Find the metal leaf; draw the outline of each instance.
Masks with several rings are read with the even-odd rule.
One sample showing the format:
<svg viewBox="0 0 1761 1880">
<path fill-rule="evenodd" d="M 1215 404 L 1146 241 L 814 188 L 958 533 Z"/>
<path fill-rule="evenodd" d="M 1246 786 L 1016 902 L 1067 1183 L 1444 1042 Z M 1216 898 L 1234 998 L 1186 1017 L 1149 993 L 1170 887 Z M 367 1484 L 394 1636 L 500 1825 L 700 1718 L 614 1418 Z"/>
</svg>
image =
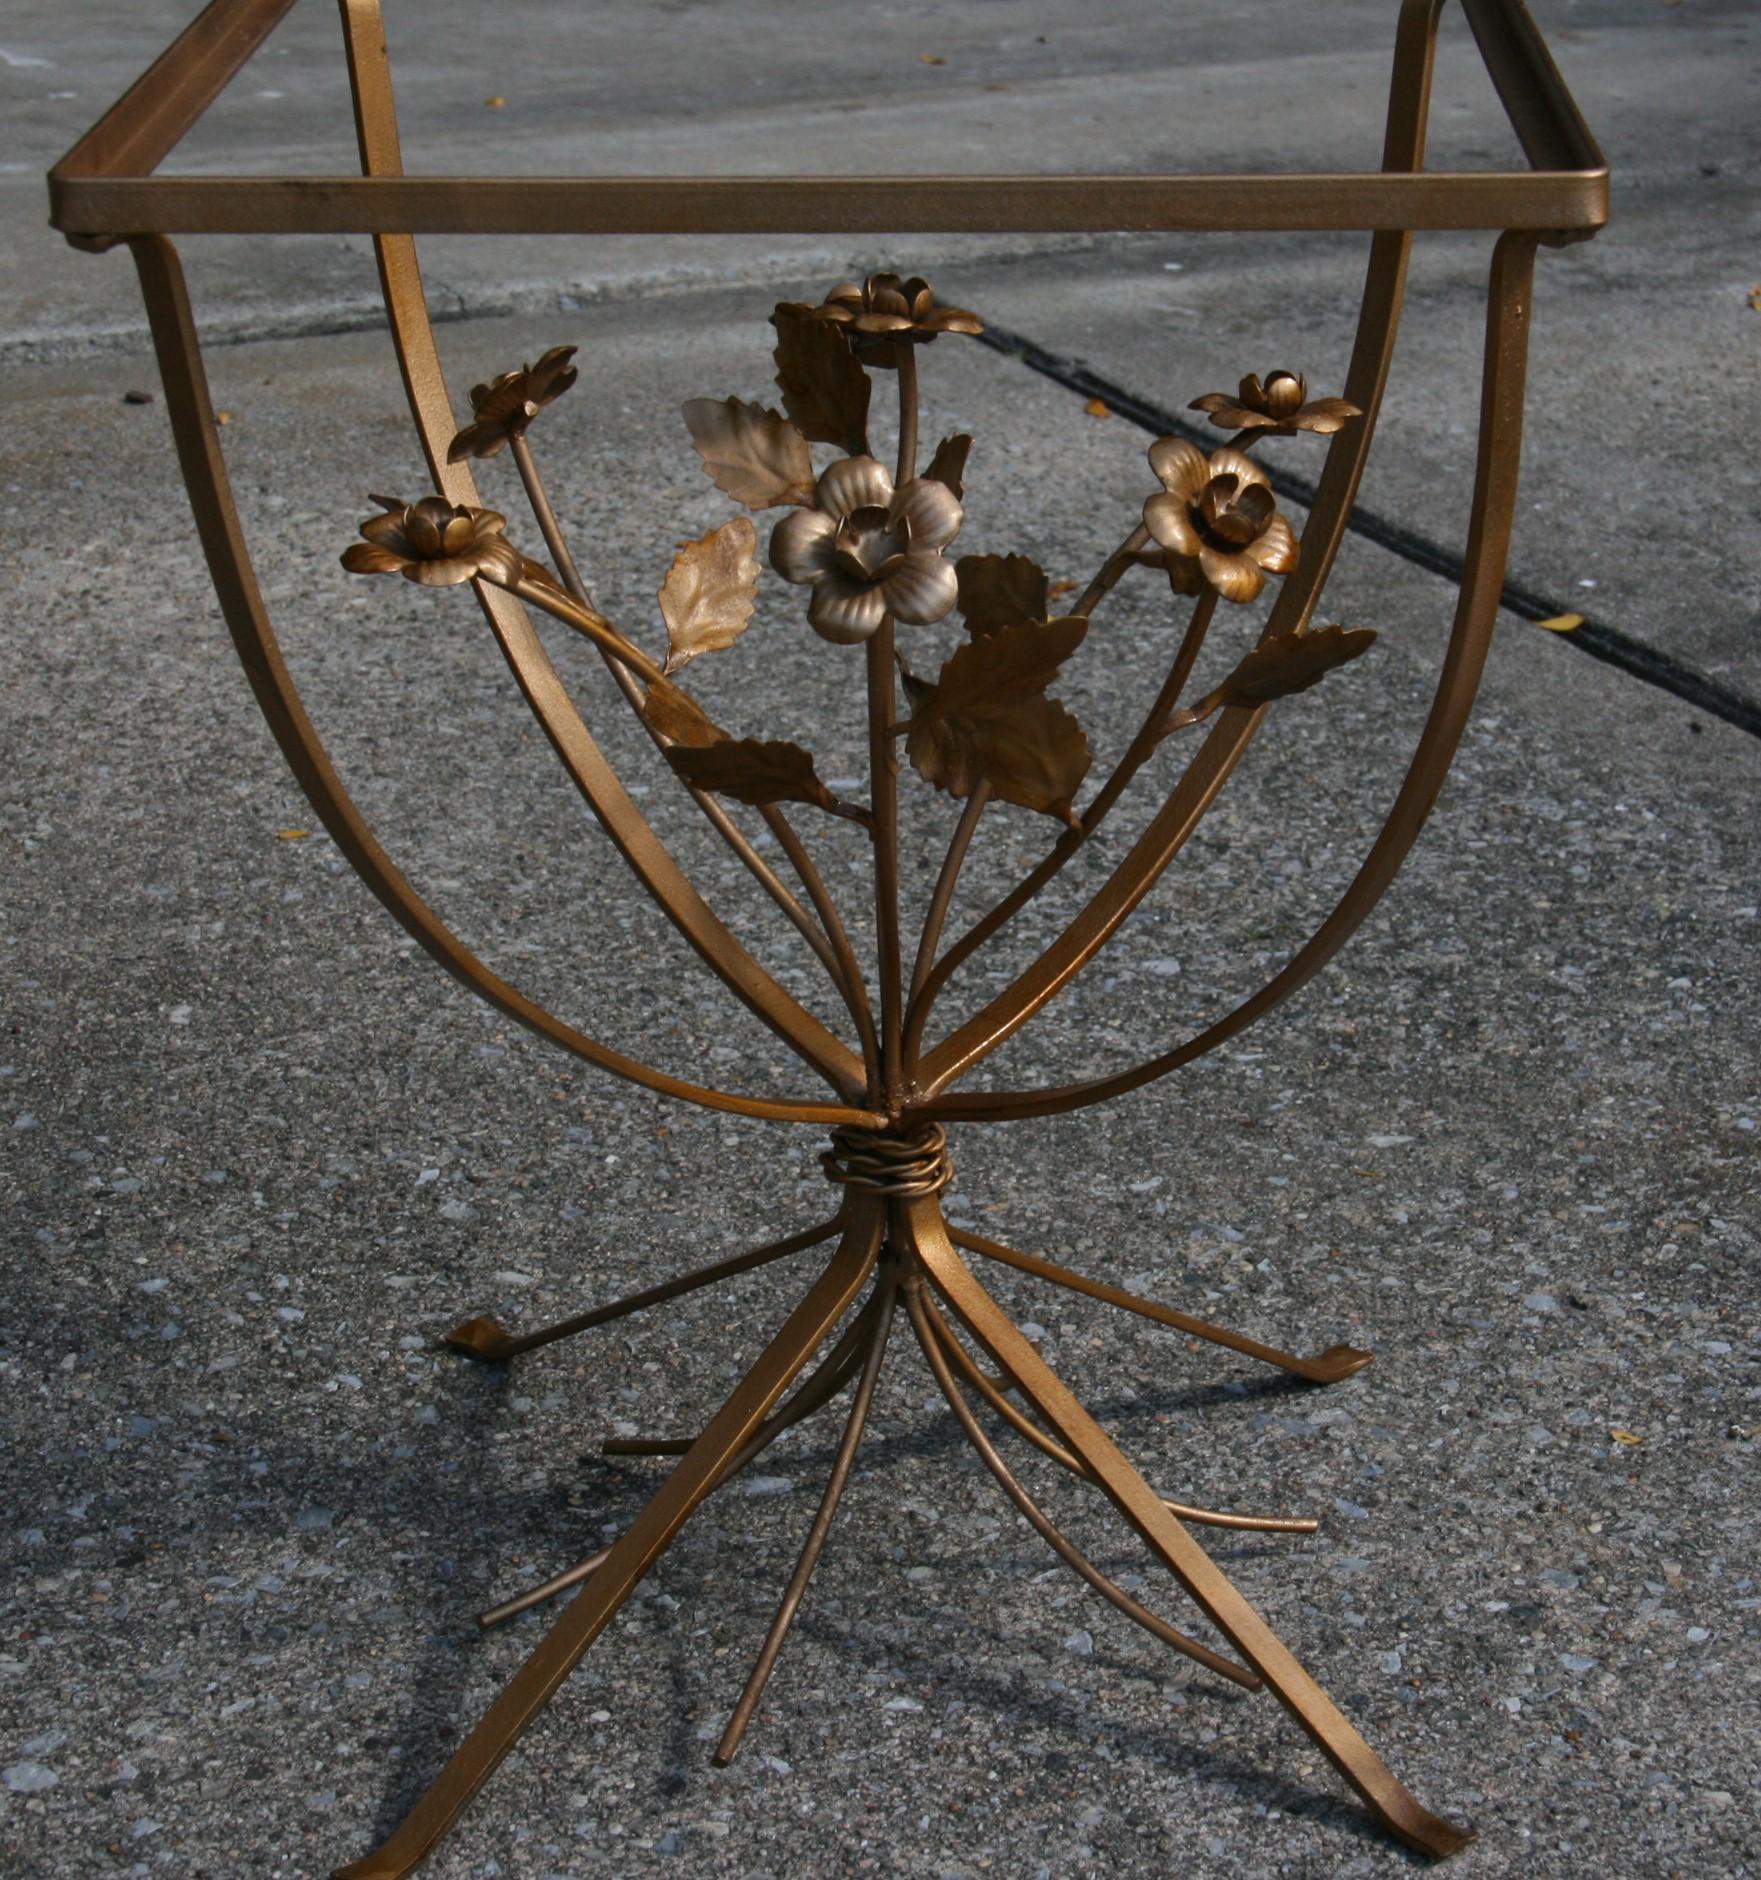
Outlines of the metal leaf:
<svg viewBox="0 0 1761 1880">
<path fill-rule="evenodd" d="M 659 605 L 668 630 L 667 673 L 675 672 L 699 654 L 729 647 L 747 627 L 755 604 L 759 571 L 754 524 L 741 516 L 685 545 L 674 561 L 659 592 Z"/>
<path fill-rule="evenodd" d="M 1018 696 L 1044 692 L 1065 660 L 1078 648 L 1087 632 L 1088 621 L 1082 616 L 1066 616 L 1050 621 L 1037 620 L 1001 627 L 988 638 L 962 644 L 943 666 L 935 687 L 935 709 L 945 714 L 976 713 L 981 715 Z"/>
<path fill-rule="evenodd" d="M 651 729 L 674 744 L 689 747 L 709 747 L 726 736 L 690 696 L 677 686 L 662 680 L 651 683 L 645 693 L 642 710 L 644 719 Z"/>
<path fill-rule="evenodd" d="M 952 434 L 940 440 L 924 476 L 942 483 L 958 498 L 964 498 L 963 482 L 966 465 L 973 441 L 970 434 Z"/>
<path fill-rule="evenodd" d="M 921 776 L 956 797 L 967 798 L 980 780 L 1000 799 L 1075 824 L 1074 798 L 1093 760 L 1089 745 L 1076 719 L 1064 705 L 1041 694 L 1025 694 L 983 717 L 932 715 L 922 723 L 914 720 L 907 734 L 907 754 Z"/>
<path fill-rule="evenodd" d="M 1048 610 L 1046 574 L 1028 555 L 963 555 L 955 565 L 959 586 L 959 608 L 974 639 L 985 638 L 1003 627 L 1029 621 L 1043 621 Z"/>
<path fill-rule="evenodd" d="M 694 443 L 715 485 L 748 508 L 759 509 L 787 504 L 805 505 L 812 501 L 814 474 L 807 438 L 781 414 L 753 402 L 731 397 L 725 400 L 698 399 L 686 401 L 682 409 Z"/>
<path fill-rule="evenodd" d="M 674 745 L 665 752 L 675 771 L 691 786 L 756 806 L 785 801 L 799 801 L 837 813 L 841 806 L 817 774 L 813 755 L 796 744 L 778 740 L 720 738 L 705 746 Z"/>
<path fill-rule="evenodd" d="M 1311 629 L 1294 628 L 1262 643 L 1244 657 L 1224 680 L 1193 707 L 1170 714 L 1163 728 L 1169 732 L 1200 721 L 1222 706 L 1257 706 L 1307 689 L 1318 683 L 1328 672 L 1364 654 L 1377 637 L 1374 629 L 1330 625 Z"/>
<path fill-rule="evenodd" d="M 776 377 L 788 415 L 806 439 L 831 444 L 854 456 L 867 454 L 867 421 L 872 385 L 838 328 L 805 306 L 785 302 L 777 306 L 771 318 L 779 336 L 774 352 Z"/>
<path fill-rule="evenodd" d="M 1073 799 L 1092 759 L 1086 738 L 1069 710 L 1045 696 L 1045 688 L 1087 632 L 1087 619 L 1076 616 L 1002 626 L 990 637 L 962 645 L 945 664 L 934 686 L 906 673 L 906 693 L 915 709 L 906 730 L 907 756 L 928 782 L 958 797 L 969 796 L 981 781 L 1003 800 L 1073 822 Z"/>
</svg>

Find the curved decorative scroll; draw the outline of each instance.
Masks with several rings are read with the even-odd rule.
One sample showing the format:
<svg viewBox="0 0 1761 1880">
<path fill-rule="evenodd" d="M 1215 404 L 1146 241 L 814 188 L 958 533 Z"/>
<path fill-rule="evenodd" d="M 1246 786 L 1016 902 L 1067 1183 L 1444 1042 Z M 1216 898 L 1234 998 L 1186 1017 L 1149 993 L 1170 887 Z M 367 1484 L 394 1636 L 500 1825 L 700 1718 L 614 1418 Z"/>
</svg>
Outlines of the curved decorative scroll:
<svg viewBox="0 0 1761 1880">
<path fill-rule="evenodd" d="M 518 685 L 566 769 L 620 853 L 683 936 L 742 1002 L 848 1100 L 860 1101 L 868 1085 L 861 1060 L 779 985 L 717 919 L 628 796 L 572 702 L 521 604 L 505 591 L 478 580 L 473 585 Z M 455 421 L 435 345 L 412 237 L 375 236 L 382 290 L 412 413 L 437 487 L 453 503 L 477 504 L 476 485 L 467 464 L 446 461 Z M 345 38 L 363 167 L 371 175 L 401 174 L 401 161 L 378 0 L 344 0 Z"/>
<path fill-rule="evenodd" d="M 662 1094 L 759 1119 L 838 1126 L 876 1126 L 886 1119 L 870 1111 L 840 1104 L 747 1097 L 686 1082 L 595 1042 L 529 999 L 487 968 L 420 898 L 372 835 L 324 750 L 287 669 L 257 586 L 224 465 L 181 267 L 170 240 L 149 235 L 131 240 L 156 348 L 180 462 L 218 598 L 255 696 L 285 759 L 346 860 L 403 926 L 436 961 L 479 996 L 534 1032 L 609 1072 Z"/>
</svg>

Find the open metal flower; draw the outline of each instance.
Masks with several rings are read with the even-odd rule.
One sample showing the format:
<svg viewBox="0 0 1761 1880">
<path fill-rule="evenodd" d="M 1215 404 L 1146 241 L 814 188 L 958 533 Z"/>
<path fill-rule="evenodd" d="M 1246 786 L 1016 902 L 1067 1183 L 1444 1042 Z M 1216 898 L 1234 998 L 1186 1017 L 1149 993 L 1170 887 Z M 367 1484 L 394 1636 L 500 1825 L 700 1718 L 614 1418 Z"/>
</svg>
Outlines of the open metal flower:
<svg viewBox="0 0 1761 1880">
<path fill-rule="evenodd" d="M 850 283 L 834 288 L 817 308 L 807 309 L 817 318 L 840 326 L 859 355 L 871 364 L 883 367 L 896 363 L 894 348 L 900 344 L 926 343 L 945 333 L 976 335 L 983 331 L 982 321 L 967 309 L 937 306 L 932 288 L 919 276 L 904 280 L 895 273 L 881 273 L 868 276 L 861 284 Z"/>
<path fill-rule="evenodd" d="M 490 382 L 471 388 L 474 422 L 458 432 L 448 449 L 448 462 L 458 462 L 467 457 L 486 458 L 497 454 L 514 438 L 522 435 L 541 410 L 575 383 L 579 371 L 568 363 L 578 349 L 572 345 L 548 349 L 534 365 L 501 374 Z"/>
<path fill-rule="evenodd" d="M 1253 600 L 1263 588 L 1266 573 L 1285 574 L 1297 567 L 1298 544 L 1288 522 L 1278 512 L 1265 472 L 1242 452 L 1225 446 L 1207 457 L 1190 443 L 1165 436 L 1149 448 L 1149 461 L 1165 488 L 1144 503 L 1144 523 L 1157 543 L 1177 556 L 1195 558 L 1206 582 L 1227 600 L 1244 603 Z"/>
<path fill-rule="evenodd" d="M 1280 369 L 1269 374 L 1263 382 L 1253 373 L 1240 380 L 1237 394 L 1211 393 L 1193 401 L 1189 408 L 1206 412 L 1215 425 L 1235 431 L 1264 429 L 1270 434 L 1293 434 L 1299 430 L 1325 435 L 1338 431 L 1348 420 L 1362 416 L 1361 409 L 1343 398 L 1308 399 L 1304 376 Z"/>
<path fill-rule="evenodd" d="M 341 556 L 342 565 L 355 574 L 399 573 L 412 582 L 433 586 L 457 585 L 485 574 L 505 582 L 516 582 L 529 565 L 518 549 L 504 536 L 505 518 L 495 511 L 450 503 L 435 495 L 406 507 L 378 497 L 386 512 L 361 524 L 362 541 L 351 545 Z"/>
<path fill-rule="evenodd" d="M 844 458 L 830 465 L 816 482 L 813 506 L 797 509 L 776 526 L 769 541 L 772 566 L 788 581 L 814 587 L 808 618 L 818 634 L 831 641 L 850 645 L 872 637 L 888 613 L 905 624 L 928 624 L 944 618 L 959 597 L 957 573 L 941 552 L 963 525 L 963 507 L 945 483 L 917 477 L 896 490 L 887 468 L 870 456 Z"/>
</svg>

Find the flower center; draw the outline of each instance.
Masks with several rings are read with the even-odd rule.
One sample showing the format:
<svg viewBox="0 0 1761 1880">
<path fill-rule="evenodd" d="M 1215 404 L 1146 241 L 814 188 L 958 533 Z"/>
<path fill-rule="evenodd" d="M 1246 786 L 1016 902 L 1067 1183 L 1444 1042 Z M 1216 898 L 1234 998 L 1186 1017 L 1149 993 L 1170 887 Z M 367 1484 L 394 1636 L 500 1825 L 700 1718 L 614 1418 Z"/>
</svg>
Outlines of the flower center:
<svg viewBox="0 0 1761 1880">
<path fill-rule="evenodd" d="M 902 522 L 896 527 L 889 524 L 888 510 L 879 506 L 865 506 L 854 511 L 840 522 L 833 546 L 835 562 L 840 572 L 857 581 L 871 583 L 879 580 L 896 557 L 905 552 L 909 545 L 909 530 Z"/>
<path fill-rule="evenodd" d="M 1235 473 L 1225 473 L 1211 478 L 1196 504 L 1188 505 L 1194 527 L 1210 548 L 1227 553 L 1238 553 L 1260 537 L 1270 522 L 1274 508 L 1274 498 L 1262 484 L 1248 483 L 1244 488 Z"/>
</svg>

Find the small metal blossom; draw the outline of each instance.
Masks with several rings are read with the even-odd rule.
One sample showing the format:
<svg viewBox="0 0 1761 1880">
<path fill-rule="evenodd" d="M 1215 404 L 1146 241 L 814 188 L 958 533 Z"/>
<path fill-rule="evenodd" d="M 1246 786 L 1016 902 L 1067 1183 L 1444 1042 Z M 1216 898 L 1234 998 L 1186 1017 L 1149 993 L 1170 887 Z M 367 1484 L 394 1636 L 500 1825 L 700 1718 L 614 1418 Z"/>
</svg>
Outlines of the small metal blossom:
<svg viewBox="0 0 1761 1880">
<path fill-rule="evenodd" d="M 1343 398 L 1308 399 L 1305 377 L 1285 370 L 1272 371 L 1263 382 L 1253 373 L 1240 380 L 1237 394 L 1211 393 L 1193 401 L 1189 408 L 1206 412 L 1212 423 L 1229 430 L 1264 430 L 1270 435 L 1290 435 L 1302 430 L 1325 436 L 1339 430 L 1348 420 L 1362 416 L 1361 409 Z"/>
<path fill-rule="evenodd" d="M 944 333 L 976 335 L 983 331 L 982 321 L 967 309 L 936 305 L 933 289 L 919 276 L 904 280 L 896 274 L 881 273 L 868 276 L 861 284 L 850 283 L 834 288 L 817 308 L 806 309 L 817 318 L 841 327 L 858 355 L 873 365 L 884 368 L 896 363 L 896 345 L 927 343 Z"/>
<path fill-rule="evenodd" d="M 1149 448 L 1149 461 L 1165 488 L 1144 503 L 1144 523 L 1157 543 L 1174 556 L 1195 558 L 1204 580 L 1227 600 L 1246 603 L 1261 593 L 1266 573 L 1285 575 L 1297 566 L 1298 544 L 1289 524 L 1278 511 L 1265 472 L 1242 452 L 1226 446 L 1207 456 L 1185 440 L 1165 436 Z"/>
<path fill-rule="evenodd" d="M 518 581 L 531 565 L 504 535 L 505 518 L 495 511 L 450 503 L 435 495 L 407 507 L 376 497 L 388 512 L 368 519 L 361 526 L 362 541 L 351 545 L 341 556 L 342 565 L 353 573 L 399 573 L 412 582 L 433 586 L 457 585 L 483 575 L 508 583 Z"/>
<path fill-rule="evenodd" d="M 957 573 L 941 552 L 963 525 L 963 506 L 944 483 L 917 477 L 896 490 L 889 470 L 872 456 L 844 458 L 828 467 L 816 482 L 812 507 L 799 508 L 775 527 L 770 540 L 770 559 L 775 570 L 790 582 L 814 587 L 808 620 L 821 636 L 840 645 L 865 641 L 878 630 L 887 614 L 907 624 L 928 624 L 942 619 L 959 597 Z"/>
<path fill-rule="evenodd" d="M 579 371 L 568 363 L 578 349 L 572 345 L 548 349 L 534 365 L 501 374 L 487 384 L 479 384 L 470 391 L 475 421 L 458 432 L 448 449 L 448 462 L 458 462 L 467 457 L 486 458 L 496 455 L 514 438 L 522 435 L 541 410 L 575 383 Z"/>
</svg>

